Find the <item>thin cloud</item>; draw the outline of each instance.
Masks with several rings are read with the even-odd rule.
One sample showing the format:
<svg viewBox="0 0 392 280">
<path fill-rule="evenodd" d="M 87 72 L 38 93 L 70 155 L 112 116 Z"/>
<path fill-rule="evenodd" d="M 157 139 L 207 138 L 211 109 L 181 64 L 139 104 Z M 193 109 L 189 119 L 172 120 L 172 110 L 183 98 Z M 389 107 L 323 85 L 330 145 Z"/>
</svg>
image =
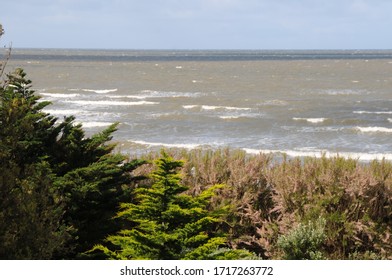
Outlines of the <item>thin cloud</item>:
<svg viewBox="0 0 392 280">
<path fill-rule="evenodd" d="M 177 0 L 113 0 L 109 1 L 95 0 L 3 0 L 0 17 L 7 36 L 3 39 L 14 42 L 14 46 L 29 47 L 124 48 L 246 48 L 250 49 L 267 48 L 389 48 L 392 42 L 388 35 L 392 20 L 389 14 L 392 9 L 392 1 L 382 0 L 279 0 L 191 0 L 187 1 Z"/>
</svg>

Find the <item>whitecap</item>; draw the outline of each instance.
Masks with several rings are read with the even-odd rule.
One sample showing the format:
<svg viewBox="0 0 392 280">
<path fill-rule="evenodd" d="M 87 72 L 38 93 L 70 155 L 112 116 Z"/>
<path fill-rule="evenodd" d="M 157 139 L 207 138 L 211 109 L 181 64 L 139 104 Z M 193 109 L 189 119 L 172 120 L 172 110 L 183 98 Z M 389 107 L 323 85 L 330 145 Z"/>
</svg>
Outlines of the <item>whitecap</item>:
<svg viewBox="0 0 392 280">
<path fill-rule="evenodd" d="M 200 107 L 204 110 L 215 110 L 221 108 L 220 106 L 213 106 L 207 105 L 203 105 Z"/>
<path fill-rule="evenodd" d="M 53 109 L 43 109 L 44 112 L 49 114 L 52 115 L 59 115 L 63 116 L 70 115 L 76 115 L 81 113 L 84 111 L 79 110 L 67 109 L 69 110 L 63 109 L 57 109 L 59 110 Z"/>
<path fill-rule="evenodd" d="M 359 114 L 378 114 L 376 115 L 385 114 L 392 114 L 392 111 L 355 111 L 352 113 Z"/>
<path fill-rule="evenodd" d="M 89 92 L 94 92 L 100 94 L 104 94 L 112 92 L 115 92 L 119 89 L 97 89 L 99 90 L 93 89 L 82 89 L 82 91 Z"/>
<path fill-rule="evenodd" d="M 196 108 L 200 105 L 183 105 L 182 107 L 185 109 L 191 109 Z"/>
<path fill-rule="evenodd" d="M 106 122 L 96 122 L 90 121 L 92 122 L 78 122 L 85 128 L 100 127 L 104 127 L 112 125 L 114 123 Z"/>
<path fill-rule="evenodd" d="M 173 98 L 190 97 L 188 98 L 203 96 L 207 94 L 200 92 L 184 92 L 170 91 L 166 91 L 146 90 L 142 90 L 140 95 L 132 95 L 135 96 L 139 96 L 139 98 Z"/>
<path fill-rule="evenodd" d="M 120 101 L 108 101 L 104 100 L 98 101 L 78 100 L 67 100 L 62 102 L 71 103 L 81 105 L 88 105 L 107 106 L 129 106 L 148 105 L 154 105 L 159 104 L 159 102 L 141 101 L 130 102 Z"/>
<path fill-rule="evenodd" d="M 59 93 L 40 93 L 40 95 L 56 98 L 71 98 L 75 97 L 80 96 L 80 94 L 74 93 L 69 94 Z"/>
<path fill-rule="evenodd" d="M 294 117 L 293 120 L 298 121 L 305 121 L 316 124 L 319 123 L 321 123 L 327 120 L 327 118 L 298 118 Z"/>
<path fill-rule="evenodd" d="M 392 123 L 392 118 L 388 118 L 388 121 Z"/>
<path fill-rule="evenodd" d="M 233 119 L 237 119 L 241 117 L 242 116 L 219 116 L 220 119 L 230 119 L 228 120 Z"/>
<path fill-rule="evenodd" d="M 190 149 L 195 149 L 201 146 L 200 144 L 187 144 L 183 143 L 175 144 L 164 143 L 156 142 L 148 142 L 140 140 L 129 140 L 129 142 L 141 145 L 153 147 L 159 147 L 178 148 L 182 148 L 192 150 Z"/>
<path fill-rule="evenodd" d="M 242 111 L 244 110 L 248 111 L 246 110 L 251 110 L 251 108 L 247 108 L 243 107 L 245 108 L 237 107 L 228 107 L 222 106 L 221 108 L 225 109 L 226 110 L 238 110 Z"/>
<path fill-rule="evenodd" d="M 258 105 L 265 106 L 287 106 L 289 103 L 288 102 L 284 100 L 275 99 L 273 100 L 267 100 L 258 104 Z"/>
<path fill-rule="evenodd" d="M 148 98 L 148 96 L 132 95 L 108 95 L 105 97 L 116 99 L 125 98 L 134 99 L 138 99 L 142 100 Z"/>
<path fill-rule="evenodd" d="M 376 132 L 385 133 L 392 133 L 392 128 L 380 127 L 357 127 L 354 129 L 361 131 L 359 132 L 368 133 L 378 133 Z"/>
<path fill-rule="evenodd" d="M 362 95 L 367 93 L 366 91 L 362 90 L 356 91 L 358 90 L 346 89 L 341 90 L 337 89 L 330 89 L 320 92 L 323 94 L 334 96 L 341 95 Z M 351 81 L 354 83 L 359 82 L 357 81 Z"/>
<path fill-rule="evenodd" d="M 216 110 L 220 109 L 227 110 L 237 110 L 241 111 L 246 110 L 251 110 L 251 108 L 234 107 L 228 106 L 217 106 L 205 105 L 201 105 L 201 108 L 204 110 Z"/>
<path fill-rule="evenodd" d="M 230 115 L 225 115 L 217 116 L 221 119 L 228 120 L 233 120 L 241 118 L 259 118 L 263 116 L 263 114 L 257 113 L 240 113 L 242 114 Z"/>
</svg>

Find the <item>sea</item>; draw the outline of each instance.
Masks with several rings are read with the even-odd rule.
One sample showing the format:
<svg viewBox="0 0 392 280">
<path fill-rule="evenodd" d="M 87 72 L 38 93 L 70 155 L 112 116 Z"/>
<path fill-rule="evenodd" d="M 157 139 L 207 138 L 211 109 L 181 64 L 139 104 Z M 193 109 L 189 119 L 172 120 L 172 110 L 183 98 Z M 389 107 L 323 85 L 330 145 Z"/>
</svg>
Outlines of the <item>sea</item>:
<svg viewBox="0 0 392 280">
<path fill-rule="evenodd" d="M 379 159 L 392 160 L 392 50 L 130 50 L 25 49 L 24 49 L 13 49 L 6 72 L 21 66 L 33 82 L 33 88 L 42 99 L 53 103 L 44 110 L 60 119 L 71 114 L 76 117 L 75 123 L 81 123 L 88 136 L 100 131 L 116 121 L 120 124 L 113 138 L 122 153 L 137 154 L 164 148 L 207 149 L 226 148 L 241 149 L 250 154 L 266 153 L 304 157 L 338 156 L 354 158 L 364 162 Z"/>
</svg>

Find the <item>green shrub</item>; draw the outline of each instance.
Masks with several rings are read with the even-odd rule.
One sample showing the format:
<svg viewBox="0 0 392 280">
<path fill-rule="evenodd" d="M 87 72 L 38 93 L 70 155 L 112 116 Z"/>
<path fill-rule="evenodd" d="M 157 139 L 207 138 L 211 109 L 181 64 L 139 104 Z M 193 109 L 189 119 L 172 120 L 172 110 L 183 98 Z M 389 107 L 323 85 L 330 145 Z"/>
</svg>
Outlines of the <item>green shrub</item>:
<svg viewBox="0 0 392 280">
<path fill-rule="evenodd" d="M 153 185 L 138 186 L 134 192 L 135 199 L 133 203 L 123 203 L 116 217 L 122 219 L 128 228 L 122 230 L 115 235 L 111 235 L 106 239 L 108 246 L 98 245 L 90 252 L 102 251 L 109 259 L 210 259 L 219 248 L 226 245 L 226 237 L 219 229 L 225 211 L 224 207 L 212 210 L 207 208 L 211 199 L 217 190 L 223 188 L 223 185 L 216 185 L 203 191 L 198 195 L 194 196 L 184 193 L 189 188 L 180 184 L 181 178 L 177 170 L 184 165 L 182 161 L 175 160 L 162 151 L 161 157 L 154 161 L 156 168 L 151 175 Z M 223 257 L 219 253 L 216 257 Z"/>
<path fill-rule="evenodd" d="M 326 222 L 325 219 L 320 218 L 315 222 L 310 221 L 306 224 L 300 224 L 295 228 L 290 231 L 286 234 L 279 237 L 277 243 L 277 245 L 284 253 L 283 259 L 296 260 L 319 260 L 324 259 L 322 248 L 323 242 L 325 241 L 326 237 L 324 230 Z"/>
</svg>

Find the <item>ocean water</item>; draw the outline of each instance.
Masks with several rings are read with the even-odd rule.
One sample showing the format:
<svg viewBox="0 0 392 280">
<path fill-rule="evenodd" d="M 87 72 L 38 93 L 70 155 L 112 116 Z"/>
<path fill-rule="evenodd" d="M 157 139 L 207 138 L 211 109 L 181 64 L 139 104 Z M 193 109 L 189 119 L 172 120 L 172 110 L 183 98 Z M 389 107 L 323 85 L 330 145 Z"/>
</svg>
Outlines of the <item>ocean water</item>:
<svg viewBox="0 0 392 280">
<path fill-rule="evenodd" d="M 120 122 L 119 128 L 114 137 L 123 152 L 138 153 L 163 147 L 200 148 L 229 147 L 243 149 L 249 153 L 269 152 L 286 154 L 290 156 L 333 156 L 337 154 L 366 161 L 384 158 L 392 161 L 392 51 L 177 51 L 49 50 L 33 50 L 15 49 L 9 62 L 7 72 L 19 66 L 25 69 L 37 93 L 53 103 L 45 111 L 60 118 L 66 115 L 74 115 L 89 134 L 97 132 L 114 122 Z"/>
</svg>

